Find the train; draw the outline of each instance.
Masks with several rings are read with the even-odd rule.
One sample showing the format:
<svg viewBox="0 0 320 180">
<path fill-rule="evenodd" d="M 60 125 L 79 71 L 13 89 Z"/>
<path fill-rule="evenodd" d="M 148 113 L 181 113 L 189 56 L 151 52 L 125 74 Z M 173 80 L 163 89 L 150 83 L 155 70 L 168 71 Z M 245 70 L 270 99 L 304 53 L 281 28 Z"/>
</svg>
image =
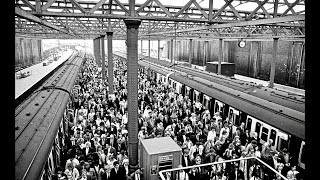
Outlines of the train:
<svg viewBox="0 0 320 180">
<path fill-rule="evenodd" d="M 251 136 L 256 132 L 262 145 L 270 139 L 273 139 L 272 149 L 279 152 L 286 148 L 290 154 L 293 162 L 301 172 L 305 169 L 305 97 L 300 94 L 296 94 L 279 89 L 265 87 L 256 83 L 238 80 L 233 77 L 229 77 L 191 68 L 179 63 L 171 63 L 167 61 L 162 61 L 155 58 L 139 55 L 138 60 L 139 68 L 147 73 L 150 78 L 158 82 L 166 83 L 180 94 L 189 96 L 192 101 L 200 101 L 204 107 L 209 110 L 212 116 L 217 112 L 224 118 L 228 117 L 232 120 L 234 125 L 238 126 L 242 123 L 245 123 L 245 128 L 249 130 Z M 114 56 L 126 60 L 127 56 L 126 52 L 114 52 Z"/>
<path fill-rule="evenodd" d="M 62 66 L 36 90 L 27 98 L 16 107 L 15 112 L 15 179 L 18 180 L 30 179 L 51 180 L 56 173 L 56 169 L 60 164 L 64 151 L 63 151 L 66 144 L 68 125 L 72 115 L 73 115 L 72 108 L 73 95 L 72 92 L 74 86 L 79 81 L 78 76 L 81 71 L 82 65 L 85 61 L 85 53 L 78 51 L 74 51 L 73 53 L 63 66 Z"/>
</svg>

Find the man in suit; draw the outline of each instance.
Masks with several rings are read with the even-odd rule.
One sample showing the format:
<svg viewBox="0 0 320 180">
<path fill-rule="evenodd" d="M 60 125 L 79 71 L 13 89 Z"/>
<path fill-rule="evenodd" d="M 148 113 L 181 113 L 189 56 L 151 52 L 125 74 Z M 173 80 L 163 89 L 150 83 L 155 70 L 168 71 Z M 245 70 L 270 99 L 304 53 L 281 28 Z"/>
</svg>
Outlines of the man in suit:
<svg viewBox="0 0 320 180">
<path fill-rule="evenodd" d="M 188 173 L 189 179 L 190 180 L 199 180 L 200 178 L 200 173 L 199 173 L 197 168 L 192 168 L 190 172 Z"/>
<path fill-rule="evenodd" d="M 118 161 L 114 161 L 113 163 L 113 167 L 110 172 L 110 176 L 109 180 L 117 180 L 118 178 L 119 163 Z"/>
<path fill-rule="evenodd" d="M 249 142 L 250 138 L 249 130 L 247 129 L 246 128 L 245 132 L 240 135 L 241 144 L 242 146 L 246 146 Z"/>
<path fill-rule="evenodd" d="M 181 149 L 183 149 L 182 162 L 182 166 L 184 167 L 191 166 L 191 160 L 189 156 L 189 150 L 187 146 L 185 146 Z"/>
<path fill-rule="evenodd" d="M 142 179 L 141 175 L 142 173 L 140 169 L 137 169 L 135 172 L 130 175 L 131 179 L 132 180 L 141 180 Z"/>
<path fill-rule="evenodd" d="M 110 175 L 111 167 L 110 166 L 106 164 L 103 169 L 101 168 L 99 172 L 100 179 L 103 180 L 109 180 L 110 179 Z"/>
<path fill-rule="evenodd" d="M 232 164 L 229 174 L 229 179 L 231 179 L 244 180 L 244 176 L 243 172 L 239 170 L 238 166 L 239 166 L 237 162 L 232 162 Z"/>
<path fill-rule="evenodd" d="M 87 161 L 90 154 L 94 153 L 96 151 L 91 147 L 91 143 L 88 141 L 85 143 L 86 147 L 82 149 L 83 153 L 82 154 L 84 155 L 84 159 Z"/>
<path fill-rule="evenodd" d="M 106 144 L 107 154 L 105 155 L 110 156 L 112 153 L 115 157 L 116 155 L 116 149 L 108 144 Z"/>
</svg>

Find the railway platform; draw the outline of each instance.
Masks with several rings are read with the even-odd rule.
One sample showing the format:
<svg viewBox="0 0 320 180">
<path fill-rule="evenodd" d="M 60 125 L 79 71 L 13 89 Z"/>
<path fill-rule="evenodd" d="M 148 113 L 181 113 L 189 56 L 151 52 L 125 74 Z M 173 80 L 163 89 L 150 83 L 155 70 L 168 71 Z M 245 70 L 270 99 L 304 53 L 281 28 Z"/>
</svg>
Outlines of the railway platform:
<svg viewBox="0 0 320 180">
<path fill-rule="evenodd" d="M 47 60 L 24 69 L 17 72 L 16 71 L 15 86 L 15 100 L 16 100 L 25 93 L 36 84 L 44 78 L 53 71 L 60 65 L 66 61 L 72 54 L 74 50 L 68 50 L 64 52 L 63 52 L 62 56 L 55 61 L 53 61 L 49 64 L 46 66 L 42 66 L 44 65 L 42 64 L 49 60 Z M 20 76 L 19 78 L 17 77 Z"/>
</svg>

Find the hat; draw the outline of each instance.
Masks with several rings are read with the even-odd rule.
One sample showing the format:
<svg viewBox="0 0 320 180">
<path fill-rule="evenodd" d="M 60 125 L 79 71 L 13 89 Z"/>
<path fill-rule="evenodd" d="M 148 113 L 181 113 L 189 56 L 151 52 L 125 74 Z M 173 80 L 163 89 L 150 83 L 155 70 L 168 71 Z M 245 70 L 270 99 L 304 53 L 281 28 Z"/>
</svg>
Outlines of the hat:
<svg viewBox="0 0 320 180">
<path fill-rule="evenodd" d="M 129 159 L 128 158 L 124 158 L 123 161 L 123 163 L 128 163 L 129 161 Z"/>
<path fill-rule="evenodd" d="M 219 114 L 221 113 L 217 112 L 213 115 L 221 115 Z"/>
<path fill-rule="evenodd" d="M 183 166 L 182 165 L 178 165 L 178 168 L 183 168 Z"/>
</svg>

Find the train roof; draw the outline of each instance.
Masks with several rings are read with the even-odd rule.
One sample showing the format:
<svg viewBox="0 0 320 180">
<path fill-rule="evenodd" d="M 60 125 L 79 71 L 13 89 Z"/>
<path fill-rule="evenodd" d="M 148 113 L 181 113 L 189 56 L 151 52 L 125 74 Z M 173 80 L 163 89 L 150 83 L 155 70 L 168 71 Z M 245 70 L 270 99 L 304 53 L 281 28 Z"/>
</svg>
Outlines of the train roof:
<svg viewBox="0 0 320 180">
<path fill-rule="evenodd" d="M 60 125 L 63 114 L 69 99 L 69 95 L 79 71 L 82 62 L 82 58 L 76 58 L 69 61 L 71 62 L 63 66 L 49 78 L 39 90 L 33 94 L 19 106 L 15 110 L 15 175 L 16 179 L 39 179 L 50 152 Z"/>
<path fill-rule="evenodd" d="M 225 86 L 260 98 L 298 111 L 304 113 L 305 113 L 305 96 L 303 95 L 279 89 L 265 87 L 261 85 L 254 82 L 250 82 L 242 80 L 236 79 L 235 78 L 222 75 L 218 75 L 218 74 L 196 69 L 191 68 L 175 63 L 176 64 L 166 61 L 160 61 L 154 58 L 141 57 L 141 59 L 155 63 L 166 67 L 170 67 L 172 69 L 178 70 L 183 72 L 194 77 L 199 77 Z"/>
</svg>

